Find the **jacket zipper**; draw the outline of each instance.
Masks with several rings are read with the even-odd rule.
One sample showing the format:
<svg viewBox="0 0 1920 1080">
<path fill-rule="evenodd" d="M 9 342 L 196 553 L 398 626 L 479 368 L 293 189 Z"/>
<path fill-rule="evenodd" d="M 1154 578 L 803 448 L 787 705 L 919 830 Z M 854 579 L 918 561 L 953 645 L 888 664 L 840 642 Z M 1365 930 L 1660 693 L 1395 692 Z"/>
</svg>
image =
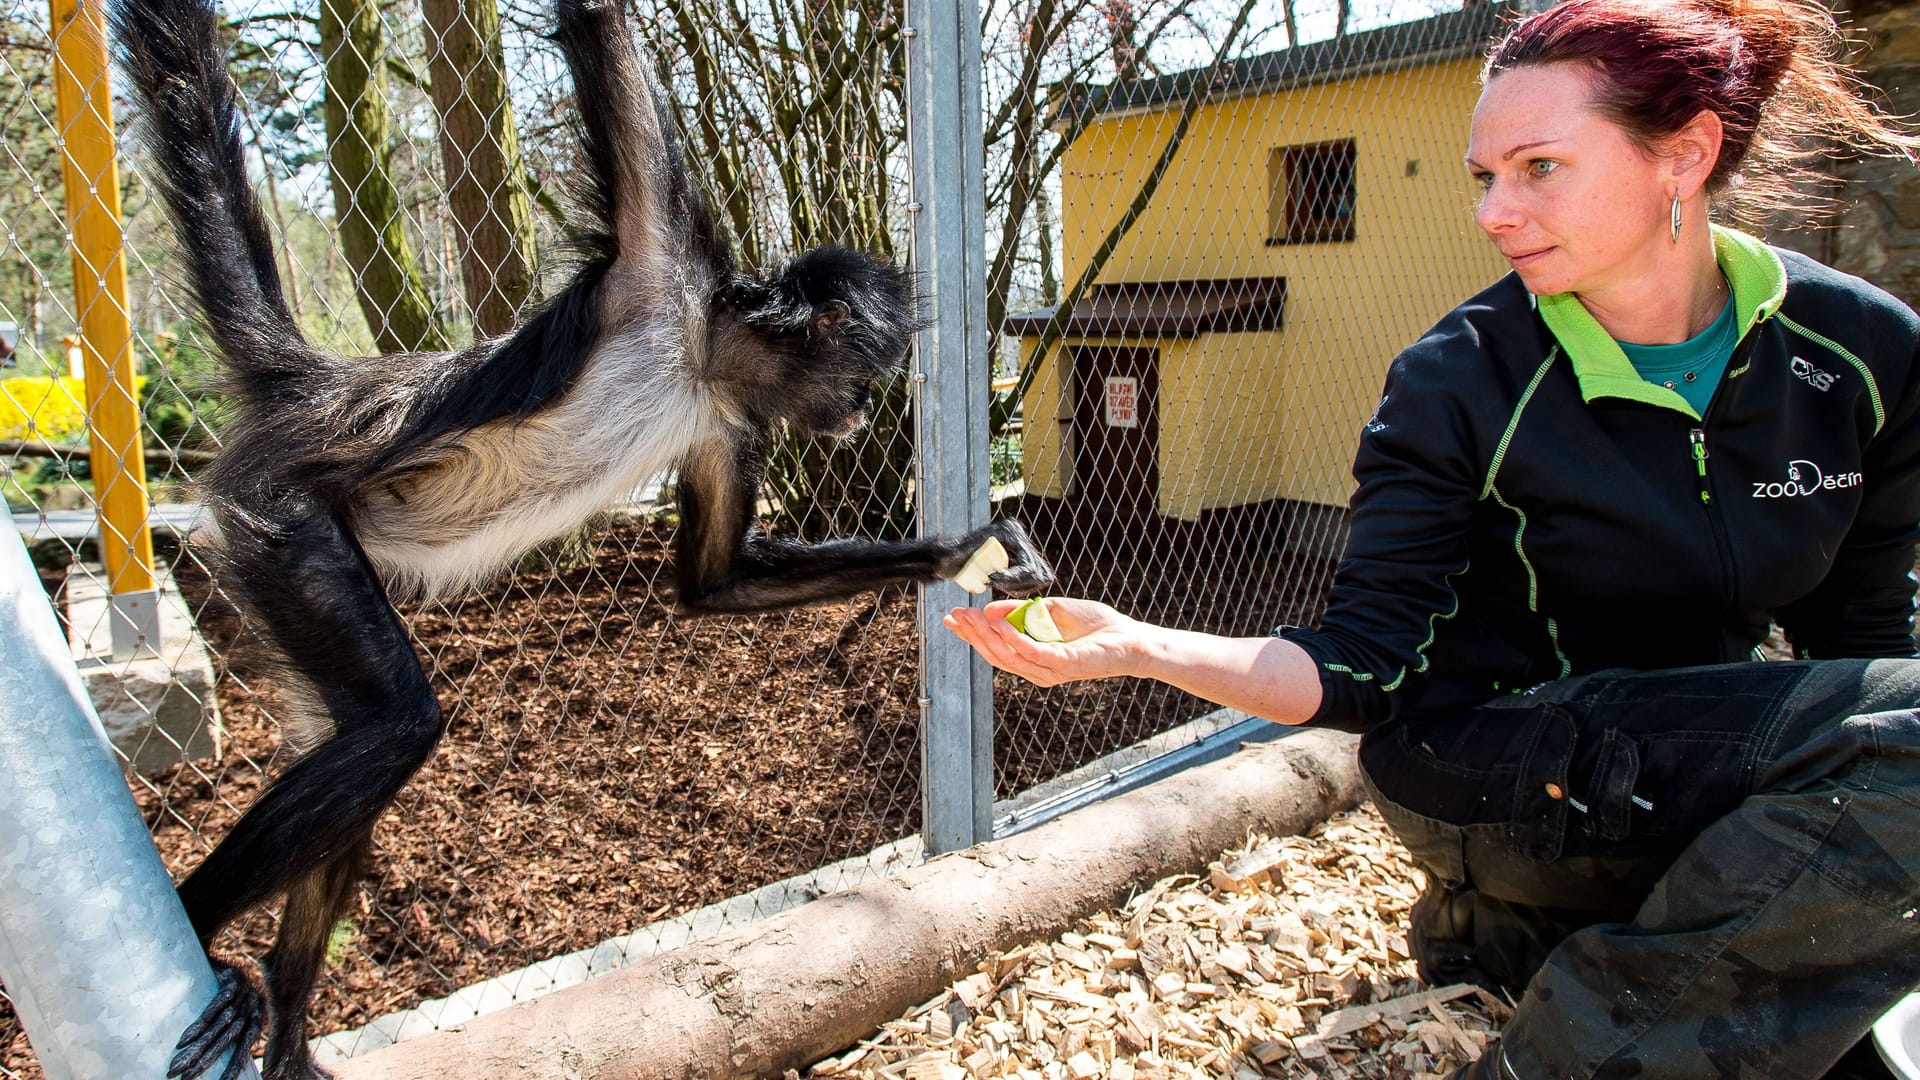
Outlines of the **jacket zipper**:
<svg viewBox="0 0 1920 1080">
<path fill-rule="evenodd" d="M 1691 455 L 1696 467 L 1699 496 L 1712 531 L 1714 546 L 1719 559 L 1723 586 L 1722 591 L 1724 600 L 1730 604 L 1734 600 L 1735 582 L 1730 545 L 1722 518 L 1716 507 L 1707 466 L 1709 454 L 1704 428 L 1693 428 L 1688 431 Z"/>
<path fill-rule="evenodd" d="M 1733 548 L 1721 514 L 1717 508 L 1707 467 L 1709 453 L 1704 426 L 1718 400 L 1726 393 L 1728 383 L 1744 370 L 1759 335 L 1757 324 L 1737 343 L 1728 361 L 1726 370 L 1701 415 L 1700 426 L 1689 429 L 1689 444 L 1696 469 L 1698 488 L 1702 506 L 1710 525 L 1722 575 L 1722 594 L 1724 602 L 1731 605 L 1736 601 L 1738 578 L 1733 556 Z"/>
<path fill-rule="evenodd" d="M 1694 428 L 1689 431 L 1689 439 L 1691 447 L 1691 455 L 1696 465 L 1698 478 L 1699 496 L 1704 507 L 1712 507 L 1713 500 L 1708 481 L 1707 468 L 1708 453 L 1704 430 L 1700 428 Z"/>
</svg>

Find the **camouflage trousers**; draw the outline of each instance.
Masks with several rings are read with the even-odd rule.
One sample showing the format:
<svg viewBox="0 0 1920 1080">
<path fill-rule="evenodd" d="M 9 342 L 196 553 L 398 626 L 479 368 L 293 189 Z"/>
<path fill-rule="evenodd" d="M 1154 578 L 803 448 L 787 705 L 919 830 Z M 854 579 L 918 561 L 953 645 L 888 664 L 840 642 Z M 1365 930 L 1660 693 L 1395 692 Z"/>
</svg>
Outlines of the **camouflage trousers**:
<svg viewBox="0 0 1920 1080">
<path fill-rule="evenodd" d="M 1415 908 L 1411 937 L 1423 976 L 1434 982 L 1475 980 L 1503 985 L 1519 999 L 1487 1074 L 1530 1080 L 1585 1078 L 1819 1078 L 1897 1000 L 1920 984 L 1920 660 L 1732 664 L 1652 672 L 1604 672 L 1550 683 L 1447 718 L 1396 720 L 1368 733 L 1359 752 L 1377 806 L 1428 875 L 1431 889 Z"/>
</svg>

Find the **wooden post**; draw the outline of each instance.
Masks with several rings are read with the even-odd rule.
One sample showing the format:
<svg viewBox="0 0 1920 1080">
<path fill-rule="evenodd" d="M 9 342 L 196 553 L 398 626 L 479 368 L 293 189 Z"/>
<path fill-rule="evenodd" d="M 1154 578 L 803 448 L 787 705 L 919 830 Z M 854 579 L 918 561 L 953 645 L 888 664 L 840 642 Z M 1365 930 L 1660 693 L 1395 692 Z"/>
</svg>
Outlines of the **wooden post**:
<svg viewBox="0 0 1920 1080">
<path fill-rule="evenodd" d="M 139 410 L 135 386 L 105 28 L 97 0 L 50 0 L 65 199 L 85 369 L 92 477 L 100 522 L 100 550 L 113 600 L 112 637 L 115 660 L 158 652 L 159 628 Z"/>
</svg>

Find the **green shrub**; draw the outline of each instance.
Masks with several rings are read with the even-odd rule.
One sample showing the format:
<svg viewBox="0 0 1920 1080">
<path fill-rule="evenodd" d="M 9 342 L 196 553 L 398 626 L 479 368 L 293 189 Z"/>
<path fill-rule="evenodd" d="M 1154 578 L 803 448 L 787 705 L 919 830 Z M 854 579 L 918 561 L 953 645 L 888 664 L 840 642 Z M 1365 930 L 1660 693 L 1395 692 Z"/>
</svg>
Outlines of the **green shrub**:
<svg viewBox="0 0 1920 1080">
<path fill-rule="evenodd" d="M 174 448 L 211 444 L 210 435 L 217 430 L 226 399 L 212 389 L 220 374 L 217 360 L 194 338 L 164 334 L 156 339 L 163 351 L 158 368 L 147 378 L 142 403 L 143 419 L 153 437 Z"/>
</svg>

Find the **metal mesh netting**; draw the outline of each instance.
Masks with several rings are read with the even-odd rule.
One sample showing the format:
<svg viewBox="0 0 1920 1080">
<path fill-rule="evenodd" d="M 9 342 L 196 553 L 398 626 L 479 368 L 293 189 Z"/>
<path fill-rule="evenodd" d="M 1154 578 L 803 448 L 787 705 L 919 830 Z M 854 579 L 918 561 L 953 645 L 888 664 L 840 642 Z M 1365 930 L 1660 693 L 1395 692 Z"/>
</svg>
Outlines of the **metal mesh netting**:
<svg viewBox="0 0 1920 1080">
<path fill-rule="evenodd" d="M 1239 635 L 1312 619 L 1337 551 L 1352 448 L 1393 353 L 1499 269 L 1472 230 L 1461 151 L 1480 46 L 1505 6 L 1229 0 L 1012 0 L 982 4 L 988 325 L 1002 330 L 978 375 L 995 386 L 989 453 L 995 513 L 1026 518 L 1072 593 L 1170 624 Z M 662 569 L 676 523 L 665 475 L 584 535 L 544 551 L 481 596 L 404 611 L 449 718 L 449 736 L 376 833 L 375 873 L 336 938 L 314 1010 L 316 1032 L 347 1031 L 438 997 L 487 1008 L 917 859 L 920 822 L 919 650 L 909 592 L 759 618 L 675 618 Z M 292 305 L 317 345 L 368 356 L 497 334 L 562 280 L 573 142 L 569 86 L 542 2 L 223 2 L 254 162 Z M 83 378 L 48 11 L 32 2 L 1 0 L 0 330 L 13 362 L 0 372 L 0 481 L 87 673 L 155 839 L 176 877 L 199 860 L 284 762 L 271 680 L 247 662 L 246 630 L 195 554 L 193 473 L 218 452 L 223 405 L 212 360 L 169 268 L 173 243 L 134 158 L 121 157 L 128 304 L 159 604 L 157 656 L 116 659 Z M 902 7 L 882 0 L 634 3 L 635 24 L 677 99 L 689 154 L 736 249 L 756 265 L 829 241 L 911 258 Z M 1001 676 L 995 683 L 995 793 L 1005 800 L 1063 775 L 1108 778 L 1227 726 L 1205 703 L 1156 684 L 1107 681 L 1045 691 Z M 760 509 L 775 528 L 802 535 L 910 535 L 915 527 L 914 402 L 903 379 L 866 433 L 837 447 L 794 441 L 780 447 Z M 38 1075 L 2 991 L 0 1076 Z M 273 925 L 259 914 L 222 937 L 220 948 L 259 956 Z M 392 1035 L 389 1027 L 330 1045 L 351 1053 Z"/>
</svg>

